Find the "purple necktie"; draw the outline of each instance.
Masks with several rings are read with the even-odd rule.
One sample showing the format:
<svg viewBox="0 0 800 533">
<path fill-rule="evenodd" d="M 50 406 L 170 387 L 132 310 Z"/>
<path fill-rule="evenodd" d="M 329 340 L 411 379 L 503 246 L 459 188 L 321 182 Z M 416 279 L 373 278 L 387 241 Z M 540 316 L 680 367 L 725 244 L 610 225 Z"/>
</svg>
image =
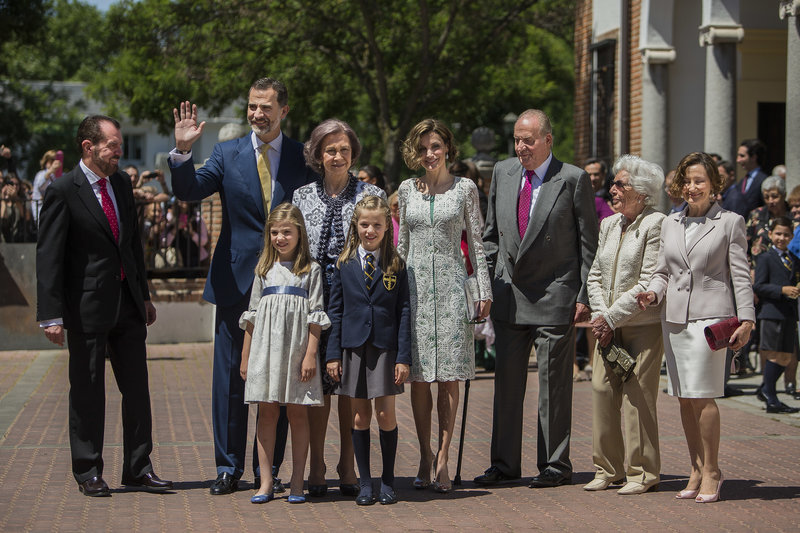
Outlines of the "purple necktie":
<svg viewBox="0 0 800 533">
<path fill-rule="evenodd" d="M 116 242 L 119 243 L 119 225 L 113 203 L 107 190 L 107 178 L 103 178 L 98 181 L 102 203 L 102 208 L 108 220 L 113 235 Z M 121 266 L 121 279 L 125 278 L 124 270 Z"/>
<path fill-rule="evenodd" d="M 518 207 L 518 222 L 520 238 L 524 237 L 525 232 L 528 226 L 529 221 L 532 195 L 532 179 L 535 175 L 534 170 L 525 170 L 525 182 L 519 194 Z"/>
</svg>

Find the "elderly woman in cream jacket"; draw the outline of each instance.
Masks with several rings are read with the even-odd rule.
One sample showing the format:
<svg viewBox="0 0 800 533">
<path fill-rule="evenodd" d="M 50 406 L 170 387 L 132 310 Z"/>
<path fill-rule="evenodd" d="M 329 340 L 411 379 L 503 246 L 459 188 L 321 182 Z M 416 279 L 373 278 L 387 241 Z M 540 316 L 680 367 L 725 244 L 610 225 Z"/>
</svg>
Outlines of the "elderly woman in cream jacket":
<svg viewBox="0 0 800 533">
<path fill-rule="evenodd" d="M 616 492 L 623 495 L 641 494 L 656 487 L 660 478 L 660 461 L 656 404 L 663 349 L 659 306 L 642 311 L 637 304 L 636 295 L 645 289 L 657 264 L 661 226 L 664 215 L 653 208 L 664 181 L 664 174 L 659 166 L 632 155 L 623 155 L 615 163 L 613 169 L 615 177 L 611 185 L 612 206 L 617 213 L 601 221 L 598 249 L 588 277 L 587 289 L 593 314 L 592 328 L 600 346 L 607 346 L 612 340 L 637 360 L 634 373 L 625 383 L 610 370 L 597 348 L 594 355 L 592 384 L 593 396 L 593 461 L 596 469 L 595 478 L 583 488 L 590 491 L 603 490 L 614 484 L 626 484 Z M 625 414 L 625 438 L 621 426 L 621 408 Z"/>
</svg>

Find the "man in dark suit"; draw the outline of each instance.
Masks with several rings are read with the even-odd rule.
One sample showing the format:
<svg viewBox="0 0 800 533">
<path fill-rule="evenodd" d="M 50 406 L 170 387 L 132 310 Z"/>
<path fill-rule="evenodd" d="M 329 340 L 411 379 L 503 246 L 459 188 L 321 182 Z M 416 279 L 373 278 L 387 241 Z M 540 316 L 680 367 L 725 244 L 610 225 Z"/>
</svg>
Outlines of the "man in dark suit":
<svg viewBox="0 0 800 533">
<path fill-rule="evenodd" d="M 738 183 L 736 192 L 726 197 L 723 207 L 740 215 L 747 220 L 749 213 L 756 208 L 765 204 L 761 190 L 761 184 L 768 175 L 761 169 L 766 153 L 766 147 L 763 142 L 758 139 L 745 139 L 740 145 L 737 151 L 736 163 L 744 169 L 746 173 L 742 180 Z"/>
<path fill-rule="evenodd" d="M 156 320 L 156 311 L 150 300 L 132 188 L 128 176 L 117 169 L 123 142 L 117 120 L 99 115 L 86 117 L 78 127 L 77 140 L 81 155 L 79 165 L 48 187 L 41 212 L 37 250 L 37 317 L 48 339 L 63 347 L 65 332 L 69 353 L 69 431 L 73 474 L 81 491 L 88 496 L 109 496 L 109 489 L 103 478 L 102 454 L 105 406 L 104 380 L 107 351 L 122 397 L 123 449 L 122 484 L 156 490 L 171 489 L 172 483 L 158 478 L 154 473 L 149 457 L 152 450 L 152 430 L 145 342 L 148 326 Z"/>
<path fill-rule="evenodd" d="M 198 201 L 216 193 L 220 194 L 223 214 L 221 232 L 214 253 L 203 296 L 205 300 L 216 305 L 212 397 L 214 443 L 218 477 L 211 487 L 211 495 L 228 494 L 234 491 L 243 472 L 247 433 L 248 406 L 244 402 L 244 383 L 239 374 L 244 331 L 239 328 L 239 317 L 247 307 L 256 264 L 264 243 L 263 230 L 269 209 L 290 200 L 295 189 L 312 181 L 317 177 L 305 164 L 302 144 L 283 135 L 279 125 L 289 111 L 287 90 L 284 84 L 271 78 L 261 78 L 249 89 L 247 118 L 253 132 L 241 138 L 217 144 L 203 168 L 195 170 L 191 152 L 192 145 L 201 137 L 205 122 L 197 124 L 197 108 L 186 101 L 174 110 L 176 148 L 170 154 L 173 191 L 180 200 Z"/>
<path fill-rule="evenodd" d="M 490 190 L 488 212 L 483 240 L 493 279 L 494 301 L 491 314 L 496 330 L 496 367 L 490 468 L 474 482 L 484 485 L 519 479 L 521 474 L 523 403 L 526 387 L 528 358 L 535 345 L 539 380 L 537 462 L 539 474 L 533 478 L 530 487 L 551 487 L 569 483 L 573 474 L 569 454 L 572 395 L 572 367 L 575 349 L 575 323 L 590 318 L 586 281 L 597 248 L 598 230 L 593 191 L 587 172 L 553 158 L 551 124 L 546 114 L 538 110 L 527 110 L 520 115 L 514 127 L 515 149 L 518 157 L 502 161 L 495 166 Z"/>
</svg>

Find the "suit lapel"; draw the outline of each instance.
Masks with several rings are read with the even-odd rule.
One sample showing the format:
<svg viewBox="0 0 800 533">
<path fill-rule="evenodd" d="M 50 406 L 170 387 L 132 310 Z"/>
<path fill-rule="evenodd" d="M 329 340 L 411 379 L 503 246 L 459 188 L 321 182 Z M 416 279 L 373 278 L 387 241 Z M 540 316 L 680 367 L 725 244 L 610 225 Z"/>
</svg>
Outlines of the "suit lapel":
<svg viewBox="0 0 800 533">
<path fill-rule="evenodd" d="M 86 207 L 88 211 L 100 226 L 102 231 L 110 240 L 114 241 L 114 239 L 109 222 L 100 204 L 97 199 L 88 179 L 80 168 L 81 167 L 77 165 L 73 181 L 77 188 L 77 195 Z"/>
<path fill-rule="evenodd" d="M 278 173 L 275 177 L 272 194 L 271 203 L 271 208 L 275 207 L 280 203 L 279 199 L 284 199 L 286 191 L 283 184 L 291 185 L 297 173 L 292 164 L 293 160 L 289 152 L 292 144 L 290 139 L 284 135 L 281 150 L 280 164 L 278 169 Z"/>
<path fill-rule="evenodd" d="M 694 237 L 687 250 L 687 255 L 691 252 L 700 241 L 713 230 L 716 225 L 720 208 L 718 204 L 714 203 L 709 210 L 706 217 L 703 220 L 695 233 Z"/>
<path fill-rule="evenodd" d="M 255 153 L 253 147 L 250 134 L 239 140 L 234 158 L 235 163 L 238 169 L 243 182 L 242 185 L 247 191 L 257 210 L 262 220 L 266 220 L 266 215 L 264 209 L 262 190 L 260 178 L 258 172 Z"/>
<path fill-rule="evenodd" d="M 562 169 L 563 164 L 553 157 L 544 178 L 526 231 L 520 245 L 519 255 L 524 253 L 531 245 L 535 241 L 550 213 L 560 192 L 564 186 L 564 182 L 562 178 L 555 175 Z"/>
</svg>

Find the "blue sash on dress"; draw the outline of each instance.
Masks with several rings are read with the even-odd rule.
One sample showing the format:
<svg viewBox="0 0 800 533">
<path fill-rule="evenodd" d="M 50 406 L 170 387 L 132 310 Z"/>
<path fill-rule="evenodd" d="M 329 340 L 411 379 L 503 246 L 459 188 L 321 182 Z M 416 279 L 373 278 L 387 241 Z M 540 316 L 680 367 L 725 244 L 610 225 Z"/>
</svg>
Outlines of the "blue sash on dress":
<svg viewBox="0 0 800 533">
<path fill-rule="evenodd" d="M 276 294 L 287 294 L 300 296 L 308 299 L 308 291 L 300 287 L 292 286 L 267 286 L 262 291 L 262 297 L 264 296 Z"/>
</svg>

